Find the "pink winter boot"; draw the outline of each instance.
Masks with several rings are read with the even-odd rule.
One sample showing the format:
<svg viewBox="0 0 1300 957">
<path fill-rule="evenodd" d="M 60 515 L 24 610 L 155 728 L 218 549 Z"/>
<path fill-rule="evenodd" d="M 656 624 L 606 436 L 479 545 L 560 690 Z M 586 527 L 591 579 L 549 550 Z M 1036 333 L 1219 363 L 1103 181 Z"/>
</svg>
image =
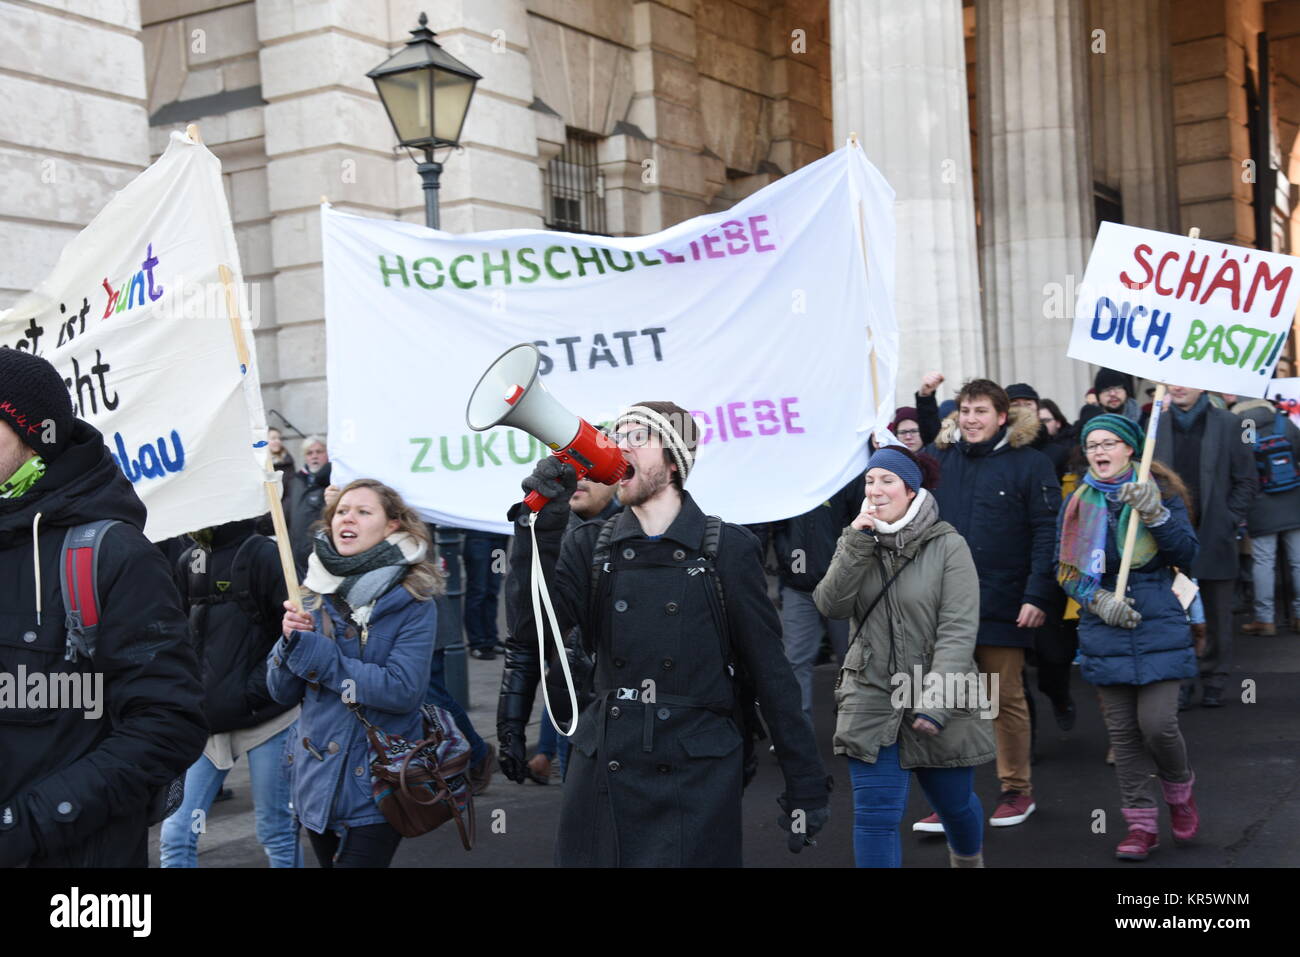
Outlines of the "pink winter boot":
<svg viewBox="0 0 1300 957">
<path fill-rule="evenodd" d="M 1172 783 L 1161 780 L 1161 786 L 1165 800 L 1169 806 L 1173 837 L 1179 841 L 1189 841 L 1197 834 L 1199 826 L 1199 815 L 1193 791 L 1195 774 L 1188 781 L 1180 783 Z"/>
<path fill-rule="evenodd" d="M 1123 808 L 1122 813 L 1129 827 L 1129 833 L 1116 849 L 1116 857 L 1121 860 L 1142 861 L 1146 860 L 1150 852 L 1158 847 L 1157 839 L 1158 833 L 1158 808 Z"/>
</svg>

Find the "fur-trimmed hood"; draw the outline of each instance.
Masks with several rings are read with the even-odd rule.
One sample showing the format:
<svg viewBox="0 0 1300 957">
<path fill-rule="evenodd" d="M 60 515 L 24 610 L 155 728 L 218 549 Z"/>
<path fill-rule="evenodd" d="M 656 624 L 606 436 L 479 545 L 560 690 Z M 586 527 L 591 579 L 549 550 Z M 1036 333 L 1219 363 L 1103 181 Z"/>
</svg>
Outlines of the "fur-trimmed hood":
<svg viewBox="0 0 1300 957">
<path fill-rule="evenodd" d="M 1010 409 L 1007 420 L 1007 429 L 1005 440 L 1012 448 L 1030 447 L 1039 435 L 1041 423 L 1035 412 L 1022 407 Z M 935 447 L 940 450 L 951 448 L 960 437 L 957 422 L 958 413 L 954 411 L 944 419 L 938 435 L 934 441 Z"/>
<path fill-rule="evenodd" d="M 1231 407 L 1230 411 L 1240 416 L 1245 413 L 1260 410 L 1266 413 L 1262 418 L 1271 419 L 1276 411 L 1272 403 L 1265 399 L 1258 398 L 1239 401 Z M 1250 418 L 1258 420 L 1261 416 L 1251 414 Z"/>
</svg>

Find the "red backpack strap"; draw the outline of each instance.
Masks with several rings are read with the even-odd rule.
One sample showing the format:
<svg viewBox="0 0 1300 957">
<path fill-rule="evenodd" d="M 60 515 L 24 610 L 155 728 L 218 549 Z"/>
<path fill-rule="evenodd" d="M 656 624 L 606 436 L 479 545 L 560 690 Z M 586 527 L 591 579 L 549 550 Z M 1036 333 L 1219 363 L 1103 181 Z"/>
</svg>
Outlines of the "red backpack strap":
<svg viewBox="0 0 1300 957">
<path fill-rule="evenodd" d="M 60 562 L 60 580 L 65 609 L 65 626 L 67 634 L 65 660 L 76 661 L 79 654 L 89 658 L 94 656 L 100 617 L 100 605 L 97 587 L 100 549 L 106 532 L 119 521 L 107 519 L 70 527 L 65 535 Z"/>
</svg>

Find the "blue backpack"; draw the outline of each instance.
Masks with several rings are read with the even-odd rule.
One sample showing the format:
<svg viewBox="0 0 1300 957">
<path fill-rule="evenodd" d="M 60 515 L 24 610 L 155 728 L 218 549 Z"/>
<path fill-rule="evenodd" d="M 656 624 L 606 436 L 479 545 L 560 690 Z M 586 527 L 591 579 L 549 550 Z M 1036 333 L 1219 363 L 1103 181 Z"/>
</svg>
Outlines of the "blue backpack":
<svg viewBox="0 0 1300 957">
<path fill-rule="evenodd" d="M 1267 436 L 1257 437 L 1254 447 L 1261 491 L 1270 494 L 1283 492 L 1300 487 L 1300 470 L 1297 466 L 1294 448 L 1286 433 L 1287 417 L 1277 411 L 1273 432 Z"/>
</svg>

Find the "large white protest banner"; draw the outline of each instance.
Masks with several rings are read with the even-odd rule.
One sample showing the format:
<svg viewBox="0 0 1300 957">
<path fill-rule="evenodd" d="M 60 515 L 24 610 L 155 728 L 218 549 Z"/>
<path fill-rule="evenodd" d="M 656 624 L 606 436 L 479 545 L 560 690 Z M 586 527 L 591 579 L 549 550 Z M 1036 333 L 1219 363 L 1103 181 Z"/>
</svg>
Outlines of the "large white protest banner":
<svg viewBox="0 0 1300 957">
<path fill-rule="evenodd" d="M 330 443 L 336 484 L 363 475 L 390 483 L 431 521 L 491 531 L 508 531 L 504 511 L 522 496 L 518 483 L 549 449 L 510 427 L 472 433 L 465 422 L 466 403 L 481 374 L 500 353 L 520 342 L 535 342 L 542 354 L 541 381 L 570 410 L 594 423 L 606 422 L 633 402 L 668 399 L 692 411 L 703 431 L 698 459 L 687 486 L 703 508 L 742 524 L 778 519 L 815 508 L 864 469 L 868 434 L 892 413 L 899 336 L 893 318 L 894 242 L 893 191 L 854 145 L 783 178 L 724 212 L 698 217 L 651 236 L 618 238 L 525 229 L 453 235 L 410 224 L 366 219 L 322 208 Z M 869 356 L 874 342 L 880 381 L 872 385 Z"/>
<path fill-rule="evenodd" d="M 1295 317 L 1300 288 L 1292 256 L 1106 222 L 1101 225 L 1079 290 L 1068 356 L 1160 382 L 1257 397 L 1263 396 Z"/>
<path fill-rule="evenodd" d="M 252 339 L 237 250 L 217 158 L 201 144 L 175 132 L 162 156 L 115 196 L 81 233 L 66 245 L 49 277 L 0 315 L 0 346 L 28 350 L 49 359 L 64 375 L 77 415 L 94 426 L 148 509 L 146 535 L 154 542 L 201 527 L 253 516 L 265 512 L 264 471 L 254 446 L 265 446 L 265 424 L 257 373 L 250 356 Z M 228 296 L 245 303 L 232 321 Z"/>
</svg>

